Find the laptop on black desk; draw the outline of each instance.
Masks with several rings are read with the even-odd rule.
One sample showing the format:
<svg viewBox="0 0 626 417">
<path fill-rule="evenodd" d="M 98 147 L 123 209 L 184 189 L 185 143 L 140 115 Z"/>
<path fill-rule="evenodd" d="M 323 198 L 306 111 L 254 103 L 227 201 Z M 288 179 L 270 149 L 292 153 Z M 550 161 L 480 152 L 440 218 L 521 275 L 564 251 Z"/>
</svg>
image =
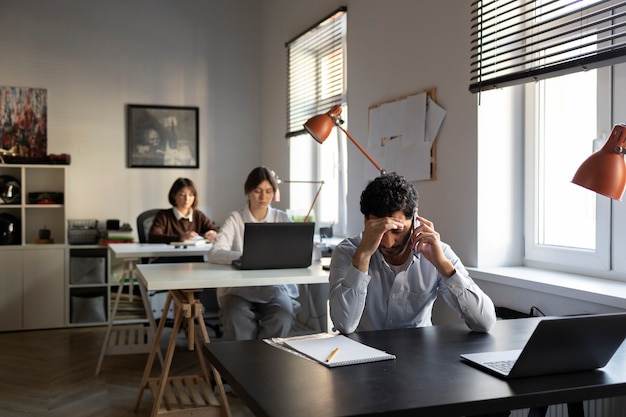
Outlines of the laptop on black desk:
<svg viewBox="0 0 626 417">
<path fill-rule="evenodd" d="M 541 319 L 523 349 L 514 350 L 461 354 L 462 361 L 505 379 L 570 372 L 588 371 L 604 367 L 619 348 L 626 337 L 626 313 L 615 313 L 611 314 L 602 314 Z"/>
<path fill-rule="evenodd" d="M 244 231 L 243 253 L 241 258 L 232 262 L 233 266 L 239 269 L 270 269 L 305 268 L 311 265 L 315 224 L 311 222 L 301 223 L 286 223 L 246 223 Z"/>
</svg>

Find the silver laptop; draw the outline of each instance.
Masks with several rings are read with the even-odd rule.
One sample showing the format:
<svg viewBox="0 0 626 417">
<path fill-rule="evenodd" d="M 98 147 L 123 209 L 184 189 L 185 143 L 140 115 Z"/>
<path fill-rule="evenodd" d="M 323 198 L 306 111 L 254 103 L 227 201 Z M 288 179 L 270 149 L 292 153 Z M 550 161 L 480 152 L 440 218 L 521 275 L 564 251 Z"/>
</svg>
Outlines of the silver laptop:
<svg viewBox="0 0 626 417">
<path fill-rule="evenodd" d="M 626 313 L 614 313 L 541 319 L 524 347 L 517 350 L 460 354 L 463 361 L 505 379 L 561 373 L 594 370 L 605 366 L 626 338 Z"/>
<path fill-rule="evenodd" d="M 243 253 L 240 259 L 233 261 L 233 266 L 239 269 L 270 269 L 305 268 L 311 265 L 315 224 L 311 222 L 301 223 L 246 223 L 244 231 Z"/>
</svg>

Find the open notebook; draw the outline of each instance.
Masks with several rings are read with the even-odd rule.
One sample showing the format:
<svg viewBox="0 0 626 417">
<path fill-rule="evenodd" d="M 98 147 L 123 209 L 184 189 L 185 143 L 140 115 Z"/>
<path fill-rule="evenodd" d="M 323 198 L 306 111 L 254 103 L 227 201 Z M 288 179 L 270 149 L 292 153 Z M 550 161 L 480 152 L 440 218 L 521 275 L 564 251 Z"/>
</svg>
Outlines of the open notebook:
<svg viewBox="0 0 626 417">
<path fill-rule="evenodd" d="M 334 367 L 394 359 L 396 356 L 375 348 L 368 346 L 342 335 L 337 335 L 332 337 L 307 339 L 285 339 L 284 344 L 310 358 L 328 367 Z"/>
</svg>

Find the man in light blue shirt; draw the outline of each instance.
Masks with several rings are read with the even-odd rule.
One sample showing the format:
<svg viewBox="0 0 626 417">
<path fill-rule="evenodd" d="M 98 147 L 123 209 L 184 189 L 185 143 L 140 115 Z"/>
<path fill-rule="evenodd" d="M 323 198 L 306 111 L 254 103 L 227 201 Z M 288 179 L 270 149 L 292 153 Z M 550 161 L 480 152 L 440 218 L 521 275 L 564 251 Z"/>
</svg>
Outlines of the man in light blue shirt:
<svg viewBox="0 0 626 417">
<path fill-rule="evenodd" d="M 440 236 L 435 230 L 432 222 L 417 215 L 418 196 L 415 188 L 402 177 L 396 174 L 389 174 L 377 178 L 366 187 L 361 196 L 361 211 L 364 216 L 364 231 L 358 236 L 346 239 L 338 245 L 333 252 L 330 268 L 330 314 L 335 328 L 342 333 L 360 331 L 430 326 L 432 308 L 438 293 L 442 296 L 448 305 L 457 312 L 471 330 L 479 332 L 488 332 L 494 326 L 496 319 L 495 309 L 492 301 L 477 285 L 450 246 L 440 241 Z"/>
</svg>

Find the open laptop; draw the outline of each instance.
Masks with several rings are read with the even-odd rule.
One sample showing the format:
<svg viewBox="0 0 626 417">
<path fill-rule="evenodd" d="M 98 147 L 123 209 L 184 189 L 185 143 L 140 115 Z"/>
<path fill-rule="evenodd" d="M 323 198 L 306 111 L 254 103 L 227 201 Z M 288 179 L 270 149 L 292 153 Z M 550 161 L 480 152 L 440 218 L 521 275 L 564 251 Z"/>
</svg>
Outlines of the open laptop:
<svg viewBox="0 0 626 417">
<path fill-rule="evenodd" d="M 605 366 L 626 338 L 626 313 L 601 314 L 552 318 L 546 318 L 541 320 L 530 337 L 523 349 L 515 350 L 460 354 L 463 361 L 505 379 L 561 373 L 593 370 Z"/>
<path fill-rule="evenodd" d="M 244 231 L 243 253 L 240 259 L 233 261 L 233 266 L 239 269 L 273 269 L 296 268 L 305 268 L 311 265 L 315 224 L 311 222 L 299 223 L 246 223 Z"/>
</svg>

